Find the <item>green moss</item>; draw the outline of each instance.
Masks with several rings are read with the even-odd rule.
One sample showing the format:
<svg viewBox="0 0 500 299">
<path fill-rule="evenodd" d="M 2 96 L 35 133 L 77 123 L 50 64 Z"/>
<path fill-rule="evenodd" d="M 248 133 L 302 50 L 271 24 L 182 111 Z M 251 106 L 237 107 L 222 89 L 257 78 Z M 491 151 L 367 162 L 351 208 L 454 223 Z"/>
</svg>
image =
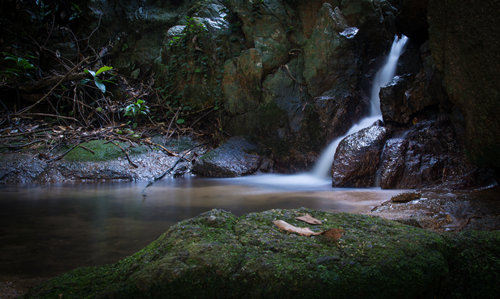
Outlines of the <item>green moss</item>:
<svg viewBox="0 0 500 299">
<path fill-rule="evenodd" d="M 213 210 L 173 226 L 157 240 L 139 252 L 115 264 L 96 268 L 84 268 L 75 270 L 53 279 L 33 290 L 27 297 L 56 297 L 62 293 L 65 298 L 108 297 L 122 298 L 193 297 L 294 297 L 368 297 L 373 298 L 466 296 L 478 294 L 490 298 L 497 294 L 500 269 L 499 262 L 500 232 L 481 233 L 477 232 L 442 235 L 374 217 L 300 209 L 296 210 L 274 210 L 237 217 L 230 213 L 219 210 Z M 340 240 L 334 241 L 323 236 L 307 237 L 282 232 L 271 222 L 277 218 L 298 226 L 309 226 L 312 230 L 320 231 L 332 228 L 343 228 L 345 232 Z M 295 217 L 306 213 L 324 221 L 321 226 L 312 226 L 296 220 Z"/>
<path fill-rule="evenodd" d="M 66 155 L 65 154 L 64 160 L 72 162 L 97 161 L 106 161 L 115 159 L 119 157 L 124 157 L 125 155 L 121 149 L 117 146 L 105 140 L 94 140 L 87 142 L 83 143 L 71 151 Z M 120 146 L 124 149 L 128 151 L 129 155 L 138 154 L 146 152 L 148 148 L 144 146 L 136 147 L 132 147 L 128 144 L 119 142 Z"/>
</svg>

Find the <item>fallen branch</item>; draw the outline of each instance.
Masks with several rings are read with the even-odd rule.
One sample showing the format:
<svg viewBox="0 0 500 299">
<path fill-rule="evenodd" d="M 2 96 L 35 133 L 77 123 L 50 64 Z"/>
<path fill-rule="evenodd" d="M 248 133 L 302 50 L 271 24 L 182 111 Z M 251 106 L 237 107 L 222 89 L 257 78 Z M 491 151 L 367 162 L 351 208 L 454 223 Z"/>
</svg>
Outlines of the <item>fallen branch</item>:
<svg viewBox="0 0 500 299">
<path fill-rule="evenodd" d="M 43 140 L 37 140 L 23 144 L 17 145 L 0 145 L 0 148 L 16 149 L 21 148 L 38 143 L 43 142 Z"/>
<path fill-rule="evenodd" d="M 157 181 L 163 179 L 167 174 L 171 173 L 180 162 L 183 161 L 191 162 L 189 158 L 188 160 L 187 157 L 191 152 L 193 150 L 198 147 L 206 145 L 204 144 L 200 144 L 193 147 L 186 151 L 186 154 L 182 156 L 177 155 L 178 158 L 174 165 L 172 166 L 160 175 L 161 176 L 156 177 L 146 185 L 142 192 L 142 194 L 144 198 L 147 196 L 146 191 L 146 189 L 152 185 Z"/>
<path fill-rule="evenodd" d="M 136 168 L 140 167 L 138 166 L 131 160 L 127 151 L 117 143 L 113 142 L 115 141 L 109 140 L 108 142 L 120 148 L 125 155 L 130 165 L 131 165 L 135 168 Z"/>
<path fill-rule="evenodd" d="M 18 117 L 24 117 L 37 116 L 41 116 L 58 118 L 70 120 L 72 120 L 76 122 L 78 121 L 77 119 L 73 117 L 69 117 L 60 115 L 45 113 L 23 113 L 22 115 L 18 115 Z"/>
<path fill-rule="evenodd" d="M 31 93 L 35 91 L 44 89 L 50 86 L 54 86 L 54 84 L 58 84 L 56 86 L 64 82 L 69 81 L 75 81 L 85 79 L 88 75 L 82 72 L 83 73 L 68 73 L 65 75 L 57 75 L 49 77 L 43 78 L 31 84 L 27 84 L 23 86 L 20 86 L 20 90 L 29 93 Z M 70 72 L 74 71 L 73 68 Z"/>
</svg>

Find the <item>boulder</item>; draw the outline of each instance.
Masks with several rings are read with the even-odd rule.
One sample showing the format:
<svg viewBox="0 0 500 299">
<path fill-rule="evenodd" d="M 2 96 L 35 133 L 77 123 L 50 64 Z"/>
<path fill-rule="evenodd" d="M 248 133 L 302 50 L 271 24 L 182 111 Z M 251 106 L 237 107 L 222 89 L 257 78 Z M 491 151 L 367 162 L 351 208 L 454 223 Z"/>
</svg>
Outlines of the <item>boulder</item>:
<svg viewBox="0 0 500 299">
<path fill-rule="evenodd" d="M 388 134 L 387 129 L 382 126 L 379 121 L 373 125 L 348 136 L 341 141 L 337 149 L 332 167 L 333 187 L 369 187 L 374 186 L 376 174 L 379 164 L 382 149 Z"/>
<path fill-rule="evenodd" d="M 386 142 L 382 156 L 381 175 L 380 187 L 389 189 L 400 188 L 430 188 L 434 187 L 467 188 L 486 186 L 493 183 L 491 171 L 479 168 L 468 162 L 462 150 L 455 137 L 453 128 L 449 121 L 428 120 L 418 123 L 400 136 L 392 138 Z"/>
<path fill-rule="evenodd" d="M 333 89 L 314 99 L 314 107 L 319 116 L 320 131 L 325 135 L 327 141 L 331 141 L 340 136 L 343 136 L 366 112 L 368 105 L 368 98 L 363 94 L 359 92 L 352 93 L 341 90 Z"/>
<path fill-rule="evenodd" d="M 242 22 L 242 29 L 245 35 L 247 45 L 250 45 L 259 51 L 262 57 L 262 65 L 264 72 L 268 72 L 284 63 L 288 60 L 288 52 L 291 47 L 287 37 L 287 29 L 292 26 L 292 22 L 294 13 L 283 1 L 279 0 L 258 1 L 238 0 L 230 0 L 230 6 Z"/>
<path fill-rule="evenodd" d="M 500 76 L 500 29 L 498 19 L 500 1 L 451 1 L 429 0 L 428 11 L 430 49 L 437 69 L 443 73 L 445 89 L 451 102 L 458 106 L 465 118 L 466 147 L 472 158 L 478 165 L 500 167 L 500 140 L 497 135 L 500 130 L 500 87 L 497 80 Z"/>
<path fill-rule="evenodd" d="M 114 264 L 97 267 L 80 268 L 52 279 L 31 290 L 26 298 L 57 298 L 60 294 L 72 298 L 101 297 L 118 298 L 188 298 L 271 298 L 278 297 L 295 298 L 324 297 L 353 298 L 375 297 L 379 298 L 462 297 L 479 296 L 483 298 L 494 298 L 500 291 L 498 283 L 500 245 L 500 232 L 469 232 L 443 235 L 375 217 L 300 209 L 296 210 L 273 210 L 236 217 L 232 213 L 220 210 L 213 210 L 176 224 L 156 240 L 142 250 Z M 340 228 L 343 233 L 329 237 L 325 235 L 308 237 L 282 231 L 272 223 L 276 220 L 282 220 L 296 226 L 307 227 L 316 232 Z M 295 219 L 307 213 L 325 223 L 316 227 Z"/>
<path fill-rule="evenodd" d="M 311 36 L 304 47 L 304 59 L 305 63 L 304 76 L 309 93 L 312 97 L 316 97 L 333 88 L 342 89 L 349 91 L 357 86 L 360 59 L 356 55 L 354 39 L 355 35 L 340 35 L 348 28 L 350 28 L 338 7 L 334 7 L 328 3 L 324 3 L 318 13 L 315 26 L 312 31 Z"/>
<path fill-rule="evenodd" d="M 256 153 L 257 147 L 242 137 L 232 137 L 219 147 L 206 153 L 204 155 L 197 159 L 193 167 L 193 173 L 204 176 L 211 177 L 234 177 L 254 173 L 260 167 L 261 157 Z"/>
<path fill-rule="evenodd" d="M 258 107 L 261 97 L 261 83 L 263 75 L 263 65 L 261 52 L 253 48 L 243 52 L 240 56 L 226 61 L 224 68 L 224 76 L 222 86 L 224 94 L 225 103 L 225 107 L 228 112 L 234 114 L 239 114 L 256 109 Z"/>
<path fill-rule="evenodd" d="M 415 73 L 397 76 L 386 86 L 381 88 L 379 94 L 382 114 L 385 122 L 394 122 L 400 124 L 410 124 L 410 121 L 416 116 L 423 113 L 427 109 L 431 107 L 445 107 L 449 106 L 448 99 L 442 85 L 442 78 L 439 72 L 436 71 L 427 43 L 420 46 L 420 51 L 416 52 L 410 47 L 411 52 L 409 57 L 405 57 L 406 60 L 411 59 L 419 62 L 419 68 Z M 420 57 L 415 57 L 415 55 L 420 55 Z"/>
</svg>

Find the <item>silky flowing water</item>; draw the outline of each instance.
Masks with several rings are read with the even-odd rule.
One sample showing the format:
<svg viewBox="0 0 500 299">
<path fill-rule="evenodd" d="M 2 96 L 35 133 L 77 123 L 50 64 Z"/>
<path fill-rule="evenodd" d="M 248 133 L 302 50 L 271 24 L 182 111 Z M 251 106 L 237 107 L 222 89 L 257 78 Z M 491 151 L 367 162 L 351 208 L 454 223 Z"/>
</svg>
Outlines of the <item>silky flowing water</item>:
<svg viewBox="0 0 500 299">
<path fill-rule="evenodd" d="M 135 183 L 88 183 L 42 186 L 0 186 L 0 277 L 45 277 L 55 275 L 81 266 L 98 265 L 114 262 L 135 252 L 154 240 L 176 222 L 193 217 L 214 208 L 224 209 L 239 215 L 276 208 L 294 208 L 305 207 L 329 211 L 363 213 L 400 192 L 396 190 L 386 191 L 375 189 L 332 189 L 327 180 L 311 182 L 300 176 L 295 176 L 296 183 L 289 184 L 292 177 L 288 176 L 285 184 L 279 184 L 280 176 L 269 175 L 234 179 L 206 179 L 192 178 L 163 180 L 146 189 L 146 197 L 142 196 L 145 184 Z"/>
</svg>

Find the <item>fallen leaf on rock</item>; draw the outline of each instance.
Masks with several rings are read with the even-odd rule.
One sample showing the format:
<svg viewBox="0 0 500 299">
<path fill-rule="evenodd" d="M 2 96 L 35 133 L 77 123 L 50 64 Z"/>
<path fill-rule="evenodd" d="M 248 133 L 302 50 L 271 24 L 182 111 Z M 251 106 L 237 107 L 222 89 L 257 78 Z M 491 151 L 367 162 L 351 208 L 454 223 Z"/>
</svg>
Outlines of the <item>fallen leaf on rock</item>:
<svg viewBox="0 0 500 299">
<path fill-rule="evenodd" d="M 322 223 L 321 221 L 313 217 L 309 214 L 306 214 L 306 215 L 298 217 L 296 217 L 296 219 L 307 223 L 309 224 L 316 225 L 321 225 Z"/>
<path fill-rule="evenodd" d="M 322 233 L 326 238 L 331 239 L 335 241 L 338 241 L 343 235 L 344 231 L 345 230 L 341 229 L 334 228 L 323 232 Z"/>
<path fill-rule="evenodd" d="M 307 236 L 318 235 L 322 234 L 322 232 L 314 232 L 308 228 L 302 228 L 294 226 L 282 220 L 277 220 L 272 223 L 282 230 L 293 233 L 296 233 L 303 236 Z"/>
</svg>

